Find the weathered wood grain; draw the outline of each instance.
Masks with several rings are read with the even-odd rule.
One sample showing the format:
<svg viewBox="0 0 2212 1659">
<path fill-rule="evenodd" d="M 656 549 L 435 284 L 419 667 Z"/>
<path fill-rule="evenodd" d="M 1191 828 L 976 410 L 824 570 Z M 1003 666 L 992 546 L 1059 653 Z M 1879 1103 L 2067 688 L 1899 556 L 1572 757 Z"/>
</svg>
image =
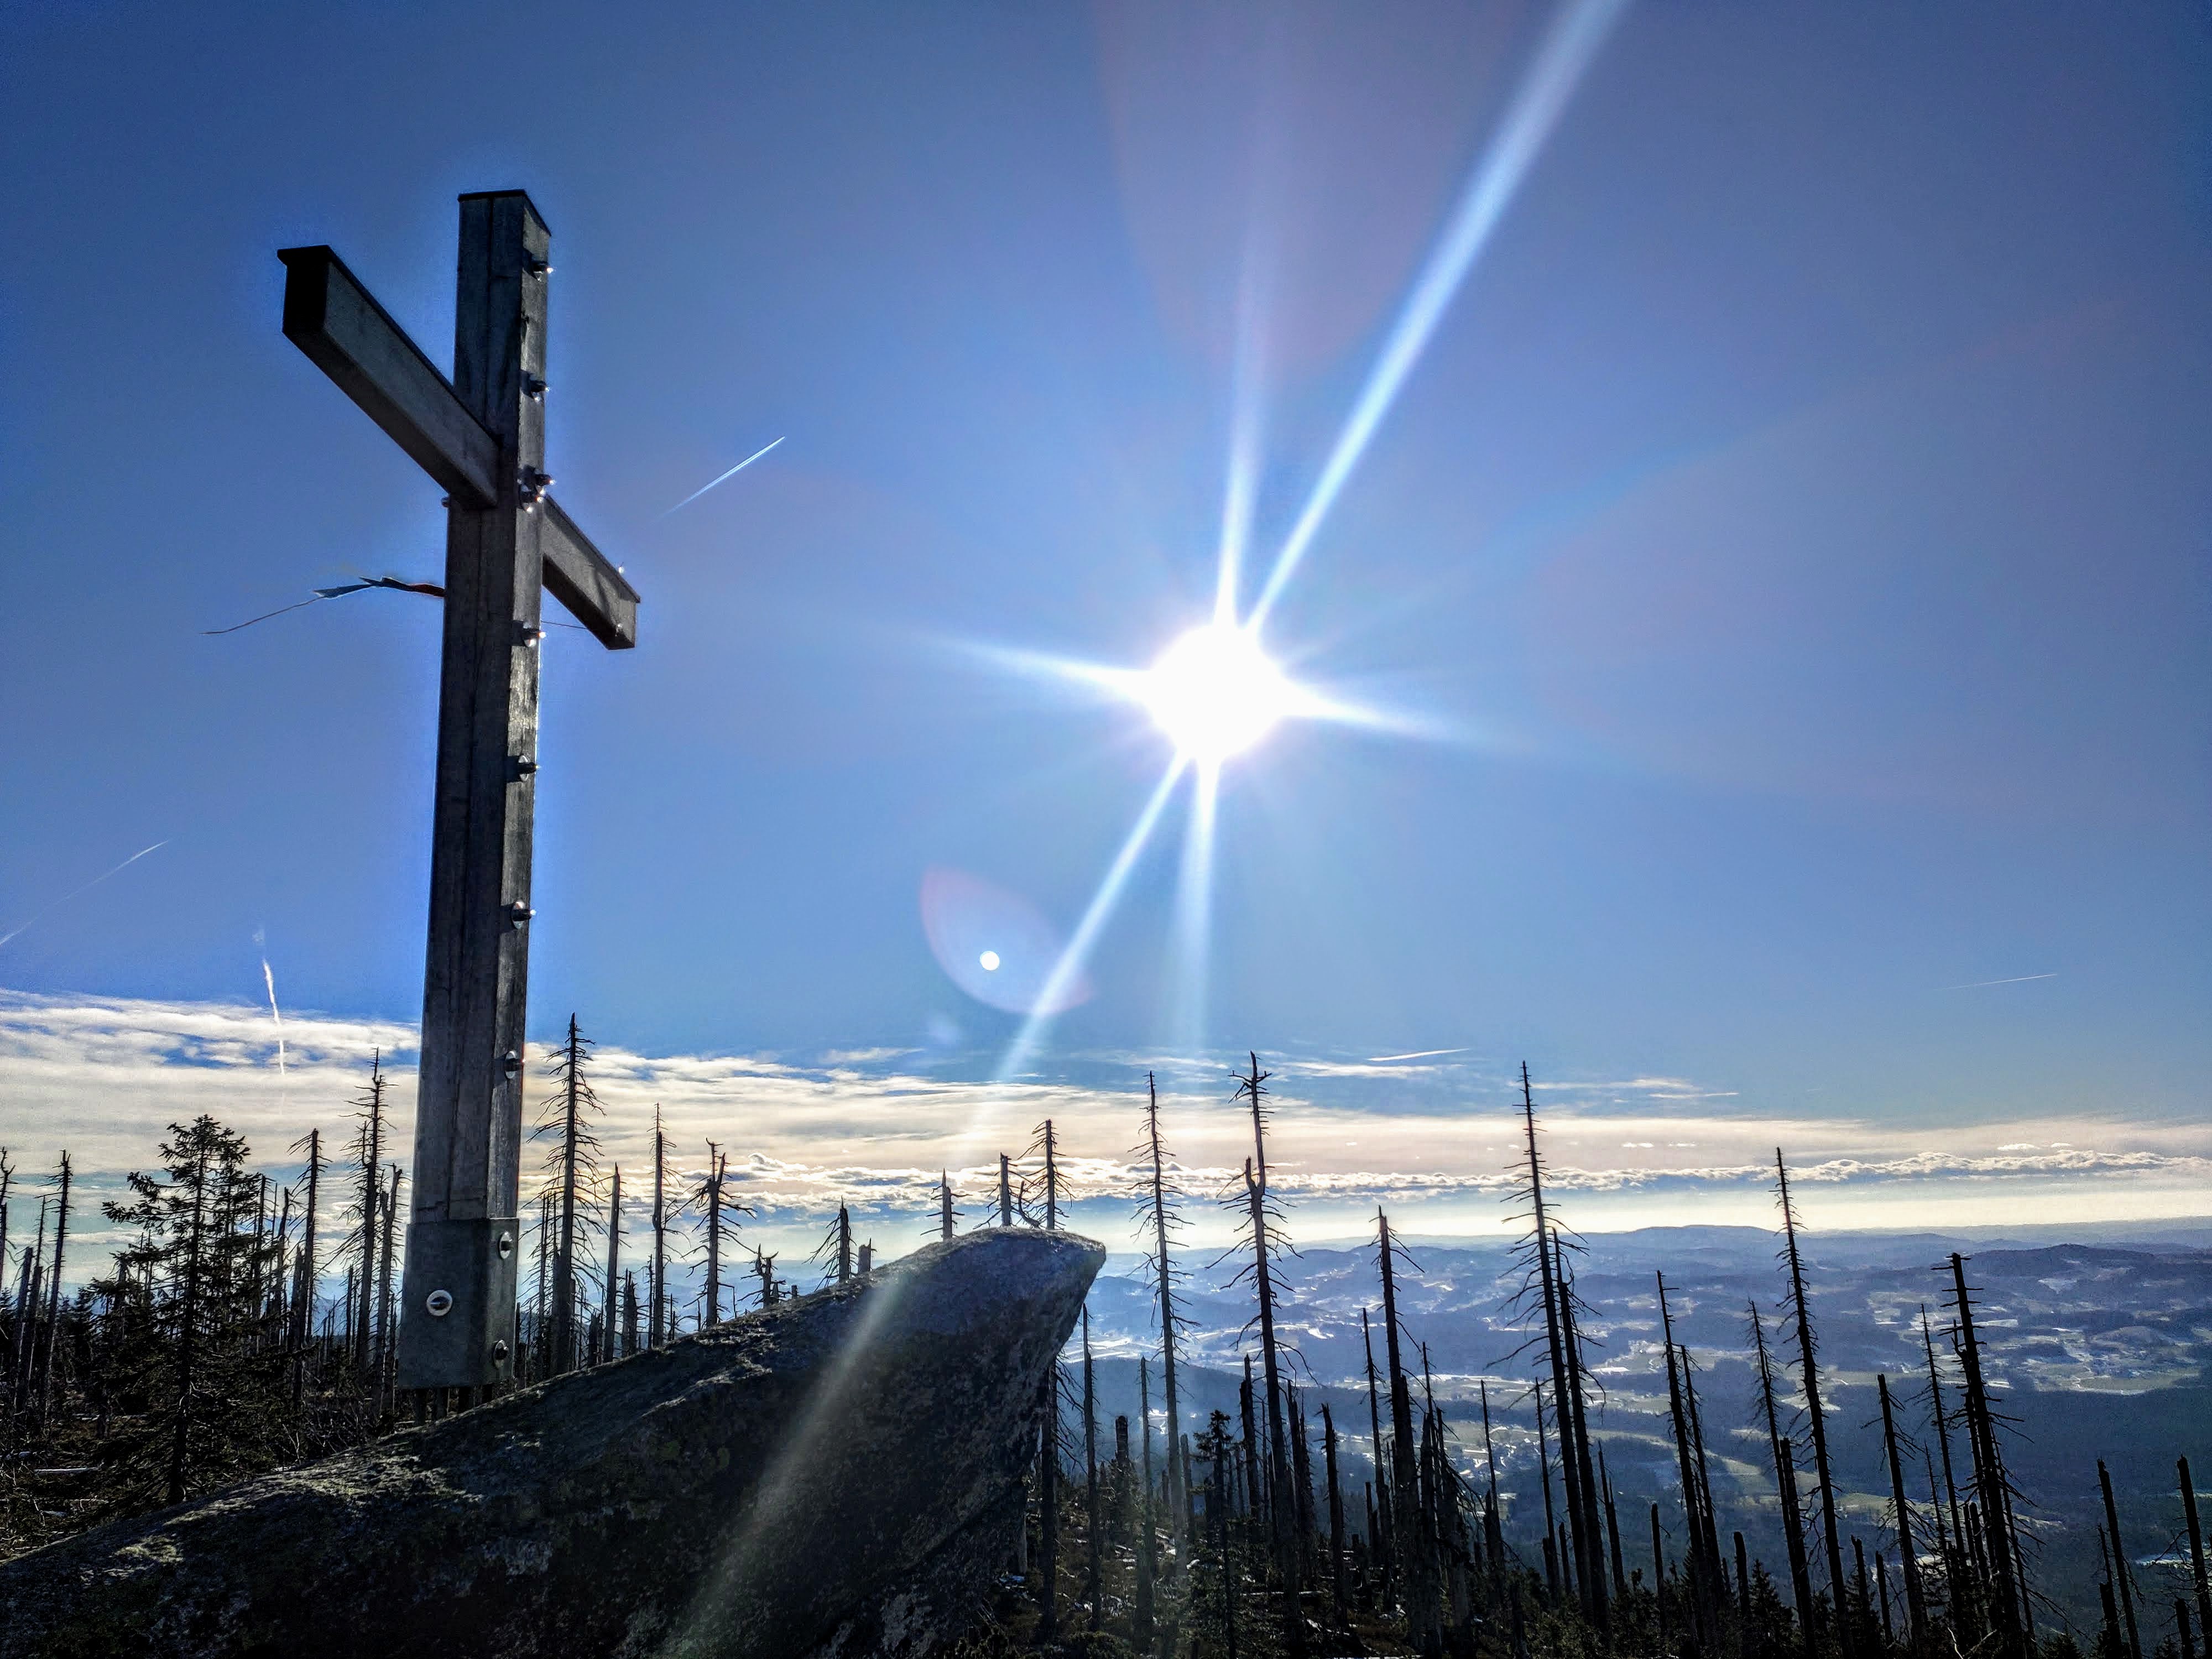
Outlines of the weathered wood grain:
<svg viewBox="0 0 2212 1659">
<path fill-rule="evenodd" d="M 471 414 L 453 386 L 327 246 L 282 249 L 278 256 L 287 267 L 283 331 L 447 492 L 477 507 L 489 507 L 498 498 L 499 442 Z"/>
<path fill-rule="evenodd" d="M 635 646 L 638 593 L 550 495 L 543 503 L 540 542 L 544 588 L 609 649 L 625 649 Z"/>
<path fill-rule="evenodd" d="M 448 382 L 327 246 L 288 249 L 284 332 L 447 490 L 446 593 L 413 1194 L 398 1334 L 398 1377 L 403 1388 L 482 1387 L 510 1379 L 520 1230 L 517 1220 L 526 1033 L 542 603 L 546 588 L 611 650 L 635 645 L 638 594 L 546 491 L 544 414 L 550 231 L 525 192 L 508 190 L 461 197 L 453 379 Z"/>
</svg>

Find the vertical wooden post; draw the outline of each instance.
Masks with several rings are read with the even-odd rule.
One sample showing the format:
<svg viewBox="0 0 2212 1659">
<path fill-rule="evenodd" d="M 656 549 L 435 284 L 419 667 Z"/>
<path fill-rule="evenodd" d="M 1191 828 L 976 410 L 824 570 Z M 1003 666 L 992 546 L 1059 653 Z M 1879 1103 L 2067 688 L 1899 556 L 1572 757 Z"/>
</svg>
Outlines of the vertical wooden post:
<svg viewBox="0 0 2212 1659">
<path fill-rule="evenodd" d="M 523 191 L 462 196 L 453 388 L 500 447 L 496 501 L 481 509 L 450 497 L 428 951 L 415 1151 L 415 1196 L 407 1254 L 398 1364 L 402 1387 L 478 1387 L 510 1379 L 515 1293 L 517 1213 L 539 664 L 544 425 L 543 398 L 550 233 Z"/>
</svg>

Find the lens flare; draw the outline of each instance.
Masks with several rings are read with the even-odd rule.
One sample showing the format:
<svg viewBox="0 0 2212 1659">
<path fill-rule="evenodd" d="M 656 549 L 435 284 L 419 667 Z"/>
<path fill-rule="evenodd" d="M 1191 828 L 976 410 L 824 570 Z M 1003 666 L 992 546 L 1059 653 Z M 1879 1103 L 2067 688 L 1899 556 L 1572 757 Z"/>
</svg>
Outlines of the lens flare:
<svg viewBox="0 0 2212 1659">
<path fill-rule="evenodd" d="M 1022 1016 L 1060 1013 L 1087 1000 L 1092 993 L 1088 979 L 1079 973 L 1054 980 L 1066 947 L 1065 937 L 1025 898 L 978 876 L 943 866 L 926 872 L 920 896 L 924 929 L 940 967 L 964 993 L 989 1006 Z"/>
<path fill-rule="evenodd" d="M 1290 712 L 1297 700 L 1289 682 L 1263 653 L 1248 631 L 1216 622 L 1190 629 L 1169 647 L 1146 677 L 1141 696 L 1157 724 L 1174 741 L 1179 752 L 1210 766 L 1250 749 Z"/>
</svg>

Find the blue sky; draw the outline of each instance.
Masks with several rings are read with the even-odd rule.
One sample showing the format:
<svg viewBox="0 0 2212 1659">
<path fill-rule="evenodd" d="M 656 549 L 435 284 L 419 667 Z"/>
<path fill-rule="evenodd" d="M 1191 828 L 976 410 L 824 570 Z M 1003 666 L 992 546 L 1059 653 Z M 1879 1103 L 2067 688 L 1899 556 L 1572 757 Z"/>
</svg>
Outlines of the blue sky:
<svg viewBox="0 0 2212 1659">
<path fill-rule="evenodd" d="M 549 464 L 564 501 L 644 593 L 641 648 L 617 657 L 561 633 L 547 649 L 532 1024 L 550 1036 L 568 1012 L 637 1055 L 908 1050 L 935 1078 L 988 1079 L 1018 1021 L 967 994 L 931 954 L 919 897 L 933 867 L 969 872 L 1069 930 L 1168 759 L 1144 717 L 991 668 L 977 642 L 1141 666 L 1211 605 L 1242 314 L 1264 361 L 1253 558 L 1264 566 L 1304 504 L 1408 289 L 1547 35 L 1543 8 L 798 7 L 27 6 L 0 18 L 0 986 L 38 998 L 252 1004 L 267 958 L 283 1002 L 368 1028 L 418 1014 L 438 617 L 432 601 L 376 592 L 212 639 L 203 635 L 357 572 L 438 577 L 439 492 L 278 333 L 279 246 L 329 241 L 436 359 L 448 354 L 456 193 L 526 186 L 554 229 Z M 1201 1027 L 1172 950 L 1180 797 L 1035 1065 L 1045 1079 L 1250 1048 L 1328 1060 L 1464 1048 L 1471 1108 L 1523 1056 L 1550 1079 L 1682 1079 L 1709 1111 L 2006 1139 L 2013 1121 L 2092 1118 L 2155 1135 L 2203 1122 L 2211 1066 L 2207 526 L 2212 524 L 2212 47 L 2197 8 L 1629 8 L 1595 58 L 1268 622 L 1267 642 L 1301 677 L 1419 715 L 1427 738 L 1292 725 L 1227 771 Z M 671 505 L 775 437 L 775 453 L 675 515 Z M 48 904 L 154 842 L 162 848 L 82 896 Z"/>
</svg>

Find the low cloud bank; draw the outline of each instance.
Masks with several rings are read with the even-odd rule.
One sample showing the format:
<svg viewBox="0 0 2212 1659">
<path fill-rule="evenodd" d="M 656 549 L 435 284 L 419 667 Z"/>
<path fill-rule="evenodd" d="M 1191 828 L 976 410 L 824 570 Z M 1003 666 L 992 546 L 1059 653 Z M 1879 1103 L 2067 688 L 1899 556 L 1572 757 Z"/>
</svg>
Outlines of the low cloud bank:
<svg viewBox="0 0 2212 1659">
<path fill-rule="evenodd" d="M 1160 1070 L 1164 1127 L 1200 1241 L 1218 1231 L 1210 1197 L 1236 1180 L 1250 1132 L 1221 1069 L 1155 1056 L 1077 1056 L 1065 1077 L 998 1085 L 923 1069 L 912 1050 L 861 1047 L 815 1055 L 640 1054 L 608 1044 L 594 1055 L 604 1163 L 625 1166 L 627 1192 L 641 1197 L 658 1107 L 676 1172 L 696 1175 L 711 1138 L 726 1150 L 763 1237 L 808 1239 L 842 1200 L 901 1240 L 921 1237 L 944 1171 L 960 1194 L 964 1225 L 994 1205 L 999 1152 L 1019 1155 L 1043 1117 L 1058 1124 L 1066 1197 L 1085 1224 L 1121 1249 L 1120 1200 L 1133 1188 L 1145 1069 Z M 2212 1171 L 2212 1127 L 2109 1115 L 1934 1127 L 1865 1116 L 1787 1116 L 1748 1110 L 1734 1096 L 1679 1078 L 1553 1083 L 1538 1095 L 1550 1189 L 1585 1227 L 1752 1218 L 1768 1207 L 1774 1147 L 1783 1146 L 1814 1224 L 1896 1224 L 1912 1209 L 1927 1223 L 2017 1222 L 2031 1201 L 2043 1219 L 2203 1215 Z M 283 1067 L 268 1009 L 248 1005 L 0 994 L 0 1139 L 19 1172 L 11 1236 L 26 1234 L 42 1176 L 67 1148 L 91 1199 L 153 1160 L 163 1125 L 208 1112 L 244 1132 L 261 1166 L 286 1179 L 298 1165 L 290 1146 L 314 1126 L 337 1145 L 374 1053 L 392 1078 L 393 1146 L 404 1164 L 411 1142 L 416 1034 L 410 1025 L 288 1011 Z M 1290 1056 L 1277 1063 L 1269 1171 L 1279 1193 L 1313 1224 L 1344 1222 L 1388 1204 L 1412 1231 L 1491 1231 L 1509 1212 L 1520 1127 L 1510 1094 L 1481 1066 L 1455 1058 L 1421 1066 Z M 81 1237 L 97 1249 L 102 1227 L 86 1204 Z M 534 1065 L 538 1098 L 553 1091 Z"/>
</svg>

